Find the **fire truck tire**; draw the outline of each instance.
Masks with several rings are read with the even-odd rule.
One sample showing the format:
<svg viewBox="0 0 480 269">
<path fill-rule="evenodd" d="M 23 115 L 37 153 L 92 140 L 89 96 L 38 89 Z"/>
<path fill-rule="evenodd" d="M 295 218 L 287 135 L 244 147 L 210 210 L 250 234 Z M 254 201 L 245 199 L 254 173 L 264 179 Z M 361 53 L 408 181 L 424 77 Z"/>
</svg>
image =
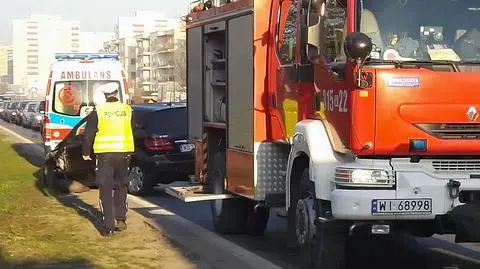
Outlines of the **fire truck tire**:
<svg viewBox="0 0 480 269">
<path fill-rule="evenodd" d="M 245 232 L 246 225 L 247 201 L 246 199 L 239 197 L 238 198 L 213 200 L 211 203 L 212 217 L 215 230 L 222 234 L 240 234 Z M 226 173 L 226 167 L 225 152 L 219 152 L 214 155 L 213 169 L 210 169 L 211 183 L 213 194 L 220 194 L 225 193 L 224 180 Z"/>
<path fill-rule="evenodd" d="M 309 169 L 307 165 L 296 175 L 301 175 L 297 184 L 294 184 L 292 196 L 293 199 L 290 206 L 288 214 L 289 222 L 289 232 L 294 234 L 289 235 L 296 237 L 294 244 L 300 247 L 300 251 L 305 255 L 304 259 L 312 269 L 328 268 L 335 269 L 344 269 L 347 265 L 347 252 L 348 226 L 339 224 L 316 222 L 313 220 L 319 216 L 323 216 L 325 212 L 329 210 L 326 202 L 316 199 L 314 183 L 309 178 Z"/>
<path fill-rule="evenodd" d="M 247 234 L 254 236 L 263 236 L 268 223 L 269 215 L 270 211 L 268 207 L 262 206 L 255 202 L 250 204 L 248 207 L 247 219 L 246 228 Z"/>
</svg>

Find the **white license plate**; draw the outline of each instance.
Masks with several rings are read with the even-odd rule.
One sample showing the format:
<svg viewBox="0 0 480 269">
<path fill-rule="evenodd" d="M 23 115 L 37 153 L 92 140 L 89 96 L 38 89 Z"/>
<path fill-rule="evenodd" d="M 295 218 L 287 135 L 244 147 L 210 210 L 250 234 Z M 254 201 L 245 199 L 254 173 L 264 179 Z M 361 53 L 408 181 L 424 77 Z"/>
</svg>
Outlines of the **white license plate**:
<svg viewBox="0 0 480 269">
<path fill-rule="evenodd" d="M 194 149 L 194 145 L 192 144 L 183 144 L 181 145 L 180 146 L 180 151 L 183 152 L 189 152 L 193 150 Z"/>
<path fill-rule="evenodd" d="M 372 207 L 371 209 L 372 215 L 416 215 L 431 214 L 432 210 L 432 200 L 429 198 L 424 198 L 422 199 L 376 199 L 372 200 Z"/>
</svg>

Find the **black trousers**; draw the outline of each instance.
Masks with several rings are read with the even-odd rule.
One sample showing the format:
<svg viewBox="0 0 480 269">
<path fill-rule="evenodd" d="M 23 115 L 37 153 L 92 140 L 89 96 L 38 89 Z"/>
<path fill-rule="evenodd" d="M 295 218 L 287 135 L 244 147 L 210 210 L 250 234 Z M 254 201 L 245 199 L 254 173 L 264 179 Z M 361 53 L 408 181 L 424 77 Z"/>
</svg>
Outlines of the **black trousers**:
<svg viewBox="0 0 480 269">
<path fill-rule="evenodd" d="M 99 194 L 100 204 L 103 215 L 104 226 L 106 229 L 113 230 L 115 226 L 115 219 L 120 220 L 126 220 L 128 208 L 126 199 L 127 199 L 128 168 L 127 153 L 102 153 L 97 155 L 96 176 L 96 182 L 99 188 Z"/>
</svg>

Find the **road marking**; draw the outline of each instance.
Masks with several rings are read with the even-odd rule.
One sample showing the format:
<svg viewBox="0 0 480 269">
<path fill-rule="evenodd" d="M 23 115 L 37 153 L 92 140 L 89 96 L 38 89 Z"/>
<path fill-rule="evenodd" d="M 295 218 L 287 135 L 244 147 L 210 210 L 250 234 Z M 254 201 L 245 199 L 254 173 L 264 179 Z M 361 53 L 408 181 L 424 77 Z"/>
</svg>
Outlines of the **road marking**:
<svg viewBox="0 0 480 269">
<path fill-rule="evenodd" d="M 222 249 L 230 252 L 235 257 L 251 266 L 251 268 L 274 269 L 282 269 L 273 263 L 226 239 L 213 232 L 198 225 L 160 206 L 132 195 L 128 195 L 128 199 L 141 206 L 148 209 L 150 214 L 158 216 L 167 216 L 169 221 L 180 228 L 180 230 L 187 230 L 192 233 L 204 242 L 209 242 Z"/>
<path fill-rule="evenodd" d="M 147 208 L 150 208 L 149 213 L 155 216 L 168 216 L 168 220 L 181 227 L 195 234 L 197 237 L 205 242 L 209 242 L 219 247 L 224 250 L 229 252 L 238 259 L 248 264 L 253 268 L 272 269 L 282 269 L 273 263 L 238 245 L 182 217 L 166 209 L 135 196 L 129 194 L 127 198 L 135 203 Z M 43 148 L 32 141 L 19 134 L 16 133 L 8 128 L 0 125 L 0 129 L 9 134 L 27 143 L 33 144 L 43 150 Z"/>
<path fill-rule="evenodd" d="M 480 264 L 480 260 L 475 258 L 470 257 L 460 254 L 456 252 L 450 251 L 445 249 L 437 248 L 430 248 L 430 250 L 444 254 L 461 259 L 477 264 Z"/>
</svg>

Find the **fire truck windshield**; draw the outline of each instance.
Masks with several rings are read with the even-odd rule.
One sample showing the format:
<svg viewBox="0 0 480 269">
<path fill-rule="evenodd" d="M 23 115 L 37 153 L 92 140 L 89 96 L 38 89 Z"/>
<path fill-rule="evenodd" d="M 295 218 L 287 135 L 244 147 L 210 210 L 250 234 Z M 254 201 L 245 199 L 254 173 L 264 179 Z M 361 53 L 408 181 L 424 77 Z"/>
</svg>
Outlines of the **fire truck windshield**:
<svg viewBox="0 0 480 269">
<path fill-rule="evenodd" d="M 476 0 L 392 0 L 388 1 L 368 0 L 358 0 L 357 30 L 370 36 L 374 45 L 371 58 L 375 60 L 402 61 L 451 61 L 480 62 L 480 2 Z"/>
</svg>

